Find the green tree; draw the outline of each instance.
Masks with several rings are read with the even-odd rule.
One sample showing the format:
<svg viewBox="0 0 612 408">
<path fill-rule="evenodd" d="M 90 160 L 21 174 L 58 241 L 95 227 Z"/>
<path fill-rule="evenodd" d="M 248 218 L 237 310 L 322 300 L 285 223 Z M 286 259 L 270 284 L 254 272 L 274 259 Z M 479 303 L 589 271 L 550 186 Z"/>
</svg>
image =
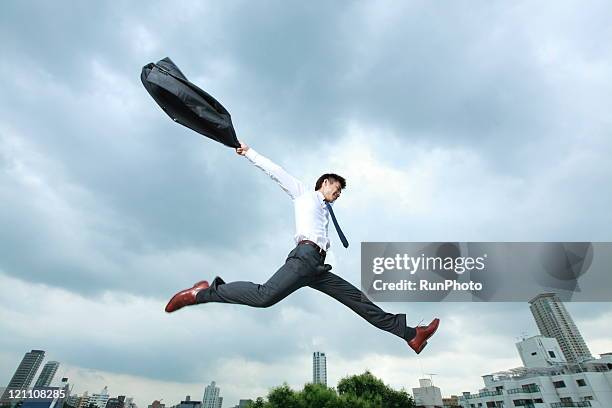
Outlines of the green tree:
<svg viewBox="0 0 612 408">
<path fill-rule="evenodd" d="M 247 407 L 250 408 L 265 408 L 265 403 L 263 398 L 262 397 L 258 397 L 255 402 L 251 402 L 247 404 Z"/>
<path fill-rule="evenodd" d="M 299 397 L 285 382 L 282 386 L 274 388 L 268 395 L 267 399 L 268 399 L 269 406 L 264 406 L 267 408 L 279 408 L 283 407 L 290 408 L 301 408 Z"/>
<path fill-rule="evenodd" d="M 374 407 L 395 408 L 414 408 L 415 406 L 412 398 L 405 390 L 397 391 L 384 384 L 381 380 L 372 375 L 368 370 L 365 373 L 343 378 L 339 383 L 337 389 L 340 395 L 354 396 L 369 403 Z"/>
<path fill-rule="evenodd" d="M 260 397 L 249 405 L 249 408 L 414 408 L 415 406 L 411 397 L 404 390 L 396 391 L 386 385 L 379 379 L 374 376 L 367 370 L 364 374 L 357 375 L 344 378 L 340 381 L 336 390 L 321 384 L 306 384 L 302 391 L 294 391 L 285 382 L 282 386 L 271 389 L 266 399 Z"/>
<path fill-rule="evenodd" d="M 345 408 L 334 389 L 321 384 L 315 384 L 309 383 L 304 386 L 303 390 L 299 395 L 302 407 L 307 408 L 313 407 L 332 408 Z"/>
</svg>

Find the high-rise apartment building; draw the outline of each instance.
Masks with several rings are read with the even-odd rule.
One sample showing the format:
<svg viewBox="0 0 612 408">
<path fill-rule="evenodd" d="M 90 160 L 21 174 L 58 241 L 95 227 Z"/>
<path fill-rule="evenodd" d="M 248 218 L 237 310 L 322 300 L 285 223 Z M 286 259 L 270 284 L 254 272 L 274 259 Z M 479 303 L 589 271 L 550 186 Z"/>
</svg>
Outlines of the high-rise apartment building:
<svg viewBox="0 0 612 408">
<path fill-rule="evenodd" d="M 45 364 L 36 382 L 35 387 L 49 387 L 59 367 L 59 362 L 55 361 L 50 361 Z"/>
<path fill-rule="evenodd" d="M 222 397 L 219 396 L 220 392 L 220 388 L 216 386 L 215 381 L 212 381 L 210 385 L 206 386 L 202 403 L 202 408 L 221 408 L 222 402 Z"/>
<path fill-rule="evenodd" d="M 578 363 L 593 358 L 580 332 L 558 296 L 554 293 L 545 293 L 537 296 L 529 301 L 531 311 L 534 317 L 539 330 L 542 336 L 555 338 L 559 344 L 564 356 L 568 363 Z"/>
<path fill-rule="evenodd" d="M 327 385 L 327 374 L 326 361 L 326 357 L 325 353 L 317 351 L 313 353 L 313 383 Z"/>
<path fill-rule="evenodd" d="M 25 354 L 21 362 L 17 368 L 0 400 L 3 401 L 8 397 L 10 390 L 29 388 L 44 358 L 45 351 L 41 350 L 32 350 Z"/>
</svg>

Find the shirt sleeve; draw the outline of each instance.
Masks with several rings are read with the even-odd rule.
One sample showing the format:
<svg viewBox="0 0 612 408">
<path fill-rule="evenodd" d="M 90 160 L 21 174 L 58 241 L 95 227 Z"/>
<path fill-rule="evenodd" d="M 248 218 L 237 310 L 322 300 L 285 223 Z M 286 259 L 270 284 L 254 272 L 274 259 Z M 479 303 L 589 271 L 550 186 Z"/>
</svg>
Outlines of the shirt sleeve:
<svg viewBox="0 0 612 408">
<path fill-rule="evenodd" d="M 280 166 L 274 163 L 264 156 L 256 152 L 253 148 L 249 148 L 246 153 L 245 157 L 269 176 L 282 187 L 281 188 L 293 199 L 297 198 L 306 191 L 304 184 L 299 180 L 288 173 Z"/>
</svg>

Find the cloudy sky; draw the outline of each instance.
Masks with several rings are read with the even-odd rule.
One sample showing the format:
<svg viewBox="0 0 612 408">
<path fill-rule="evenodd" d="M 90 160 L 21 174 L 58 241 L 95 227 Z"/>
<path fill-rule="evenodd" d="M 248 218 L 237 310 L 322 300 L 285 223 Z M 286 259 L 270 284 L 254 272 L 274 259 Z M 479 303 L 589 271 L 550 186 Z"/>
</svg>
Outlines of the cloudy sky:
<svg viewBox="0 0 612 408">
<path fill-rule="evenodd" d="M 69 376 L 75 392 L 97 392 L 107 384 L 111 393 L 132 395 L 141 408 L 159 398 L 172 405 L 188 394 L 201 399 L 205 385 L 215 379 L 228 407 L 242 398 L 253 398 L 284 381 L 297 388 L 311 379 L 311 354 L 318 350 L 328 353 L 329 384 L 368 369 L 394 387 L 415 387 L 423 373 L 433 373 L 444 395 L 479 389 L 483 374 L 521 365 L 514 346 L 517 336 L 538 334 L 527 304 L 385 303 L 387 311 L 407 314 L 410 325 L 439 315 L 442 329 L 419 358 L 399 339 L 375 329 L 340 304 L 306 287 L 268 310 L 212 303 L 167 316 L 162 310 L 172 293 L 202 278 L 263 282 L 279 267 L 292 247 L 293 217 L 290 199 L 271 181 L 236 153 L 170 121 L 140 85 L 141 66 L 169 55 L 191 80 L 217 97 L 231 113 L 239 138 L 308 183 L 329 169 L 347 177 L 348 187 L 334 209 L 353 246 L 344 251 L 333 233 L 330 259 L 336 273 L 359 286 L 359 241 L 611 241 L 612 113 L 612 7 L 607 1 L 569 2 L 336 2 L 231 1 L 219 2 L 184 1 L 178 2 L 59 2 L 5 1 L 0 4 L 0 209 L 0 385 L 6 385 L 24 353 L 37 347 L 62 364 L 59 374 Z M 612 305 L 606 302 L 567 305 L 594 354 L 612 351 Z"/>
</svg>

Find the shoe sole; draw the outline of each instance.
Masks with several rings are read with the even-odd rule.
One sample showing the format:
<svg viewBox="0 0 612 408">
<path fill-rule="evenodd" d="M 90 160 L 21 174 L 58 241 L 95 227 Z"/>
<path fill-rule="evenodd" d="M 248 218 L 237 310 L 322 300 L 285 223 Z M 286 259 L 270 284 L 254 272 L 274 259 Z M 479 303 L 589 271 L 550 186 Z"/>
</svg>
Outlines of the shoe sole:
<svg viewBox="0 0 612 408">
<path fill-rule="evenodd" d="M 426 340 L 416 352 L 417 355 L 421 353 L 421 352 L 425 347 L 428 344 Z"/>
</svg>

